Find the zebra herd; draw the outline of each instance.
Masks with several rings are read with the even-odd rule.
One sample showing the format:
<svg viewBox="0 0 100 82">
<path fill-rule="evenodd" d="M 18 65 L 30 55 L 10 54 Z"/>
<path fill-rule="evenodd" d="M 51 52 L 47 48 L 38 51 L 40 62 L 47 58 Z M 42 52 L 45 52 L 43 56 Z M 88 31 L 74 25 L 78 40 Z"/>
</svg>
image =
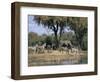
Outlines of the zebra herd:
<svg viewBox="0 0 100 82">
<path fill-rule="evenodd" d="M 44 53 L 45 52 L 45 48 L 46 44 L 39 45 L 37 44 L 34 46 L 28 48 L 30 49 L 35 53 Z"/>
<path fill-rule="evenodd" d="M 51 53 L 55 50 L 59 51 L 60 53 L 64 53 L 69 54 L 70 52 L 73 53 L 77 54 L 79 51 L 79 49 L 74 47 L 73 47 L 71 43 L 67 41 L 62 41 L 61 43 L 60 41 L 59 48 L 56 48 L 55 44 L 47 44 L 45 43 L 40 45 L 38 44 L 34 45 L 36 46 L 28 47 L 31 51 L 32 49 L 32 52 L 40 54 L 43 53 L 48 52 L 46 53 Z"/>
<path fill-rule="evenodd" d="M 78 54 L 79 52 L 79 48 L 78 47 L 74 47 L 71 43 L 70 41 L 61 41 L 60 44 L 59 51 L 63 53 L 64 50 L 67 54 L 71 53 Z"/>
</svg>

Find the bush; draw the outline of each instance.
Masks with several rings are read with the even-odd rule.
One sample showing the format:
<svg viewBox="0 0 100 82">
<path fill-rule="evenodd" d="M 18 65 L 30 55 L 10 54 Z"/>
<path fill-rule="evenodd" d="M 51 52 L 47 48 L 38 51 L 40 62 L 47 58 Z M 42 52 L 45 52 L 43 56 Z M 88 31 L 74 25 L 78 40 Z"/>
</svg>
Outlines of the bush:
<svg viewBox="0 0 100 82">
<path fill-rule="evenodd" d="M 47 36 L 45 40 L 46 44 L 52 44 L 52 37 L 48 36 Z"/>
</svg>

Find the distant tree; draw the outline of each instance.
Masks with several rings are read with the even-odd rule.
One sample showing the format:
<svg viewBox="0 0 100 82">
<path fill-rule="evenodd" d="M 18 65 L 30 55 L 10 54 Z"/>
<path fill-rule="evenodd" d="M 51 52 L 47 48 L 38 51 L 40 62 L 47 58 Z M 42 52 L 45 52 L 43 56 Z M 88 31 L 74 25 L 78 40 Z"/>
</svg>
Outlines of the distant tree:
<svg viewBox="0 0 100 82">
<path fill-rule="evenodd" d="M 67 40 L 71 41 L 73 38 L 74 34 L 71 30 L 70 32 L 64 32 L 61 38 L 63 40 Z"/>
<path fill-rule="evenodd" d="M 28 46 L 32 46 L 36 44 L 39 39 L 39 37 L 36 33 L 32 32 L 29 32 L 28 35 Z"/>
</svg>

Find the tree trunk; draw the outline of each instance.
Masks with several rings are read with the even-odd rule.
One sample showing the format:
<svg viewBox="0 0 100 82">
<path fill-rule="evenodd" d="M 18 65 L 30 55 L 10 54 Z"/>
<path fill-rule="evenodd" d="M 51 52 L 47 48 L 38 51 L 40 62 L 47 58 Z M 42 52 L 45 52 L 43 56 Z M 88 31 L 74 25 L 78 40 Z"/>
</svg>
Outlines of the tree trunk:
<svg viewBox="0 0 100 82">
<path fill-rule="evenodd" d="M 59 38 L 59 42 L 61 40 L 63 29 L 64 28 L 60 27 L 60 31 L 59 36 L 60 34 Z"/>
<path fill-rule="evenodd" d="M 54 32 L 55 36 L 55 43 L 57 49 L 59 47 L 59 43 L 58 38 L 57 31 Z"/>
<path fill-rule="evenodd" d="M 56 22 L 56 26 L 53 26 L 53 29 L 55 37 L 55 42 L 56 50 L 59 46 L 58 33 L 57 35 L 58 31 L 58 22 Z"/>
</svg>

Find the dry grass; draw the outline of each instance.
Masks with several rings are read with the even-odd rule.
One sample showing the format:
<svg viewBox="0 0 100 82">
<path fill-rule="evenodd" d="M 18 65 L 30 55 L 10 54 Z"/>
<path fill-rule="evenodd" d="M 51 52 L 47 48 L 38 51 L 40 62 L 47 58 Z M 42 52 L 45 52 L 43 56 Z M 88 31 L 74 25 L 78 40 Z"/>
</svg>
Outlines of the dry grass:
<svg viewBox="0 0 100 82">
<path fill-rule="evenodd" d="M 28 60 L 28 66 L 36 66 L 51 65 L 56 65 L 71 64 L 79 64 L 82 58 L 87 58 L 87 53 L 86 52 L 82 52 L 79 54 L 80 53 L 75 54 L 77 53 L 72 53 L 70 52 L 69 54 L 64 51 L 62 52 L 57 51 L 59 50 L 52 50 L 51 52 L 47 52 L 46 49 L 44 53 L 36 53 L 30 50 L 29 49 Z"/>
</svg>

